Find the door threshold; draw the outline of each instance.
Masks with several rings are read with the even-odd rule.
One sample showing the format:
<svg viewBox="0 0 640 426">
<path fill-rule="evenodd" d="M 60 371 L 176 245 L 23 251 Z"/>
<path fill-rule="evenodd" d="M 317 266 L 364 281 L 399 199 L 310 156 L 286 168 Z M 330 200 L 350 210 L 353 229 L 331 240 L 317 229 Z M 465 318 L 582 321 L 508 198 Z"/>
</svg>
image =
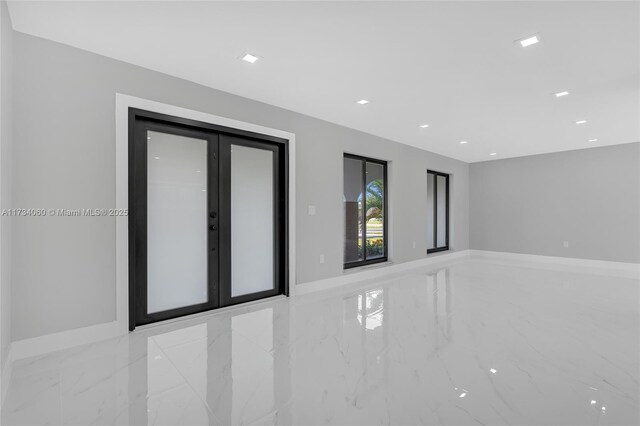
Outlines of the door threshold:
<svg viewBox="0 0 640 426">
<path fill-rule="evenodd" d="M 200 312 L 184 316 L 169 319 L 138 326 L 132 331 L 129 333 L 136 333 L 138 330 L 143 331 L 172 324 L 178 323 L 182 321 L 187 321 L 199 318 L 210 316 L 212 317 L 219 314 L 241 309 L 265 303 L 287 298 L 287 295 L 278 295 L 253 301 L 246 302 L 224 307 L 213 309 L 208 311 Z"/>
</svg>

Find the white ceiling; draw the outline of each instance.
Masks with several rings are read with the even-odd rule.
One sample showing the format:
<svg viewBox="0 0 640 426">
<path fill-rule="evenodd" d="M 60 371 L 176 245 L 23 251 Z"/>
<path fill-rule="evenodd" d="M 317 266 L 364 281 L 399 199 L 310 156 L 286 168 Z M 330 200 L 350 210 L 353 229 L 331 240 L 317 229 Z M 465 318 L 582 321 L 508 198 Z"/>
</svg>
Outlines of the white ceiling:
<svg viewBox="0 0 640 426">
<path fill-rule="evenodd" d="M 640 2 L 601 1 L 541 2 L 176 2 L 155 1 L 135 2 L 13 2 L 9 4 L 15 30 L 64 43 L 242 96 L 272 104 L 469 162 L 640 141 Z M 525 49 L 513 41 L 539 32 L 543 42 Z M 246 51 L 263 57 L 253 65 L 237 58 Z M 568 89 L 571 95 L 557 99 L 552 93 Z M 364 98 L 371 102 L 364 107 L 354 101 Z M 578 119 L 589 120 L 585 125 L 575 125 Z M 429 129 L 417 127 L 428 122 Z"/>
</svg>

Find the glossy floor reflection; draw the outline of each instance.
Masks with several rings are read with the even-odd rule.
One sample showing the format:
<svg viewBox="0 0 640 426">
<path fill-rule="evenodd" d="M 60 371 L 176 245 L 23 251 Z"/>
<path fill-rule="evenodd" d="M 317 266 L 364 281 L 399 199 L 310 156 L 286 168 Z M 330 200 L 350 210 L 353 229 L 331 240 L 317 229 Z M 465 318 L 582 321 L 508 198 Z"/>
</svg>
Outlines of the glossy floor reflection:
<svg viewBox="0 0 640 426">
<path fill-rule="evenodd" d="M 477 259 L 468 259 L 380 282 L 290 299 L 279 300 L 135 332 L 127 336 L 16 363 L 2 415 L 2 424 L 367 424 L 467 424 L 640 425 L 639 385 L 640 355 L 640 282 L 637 277 L 551 266 L 545 267 Z"/>
</svg>

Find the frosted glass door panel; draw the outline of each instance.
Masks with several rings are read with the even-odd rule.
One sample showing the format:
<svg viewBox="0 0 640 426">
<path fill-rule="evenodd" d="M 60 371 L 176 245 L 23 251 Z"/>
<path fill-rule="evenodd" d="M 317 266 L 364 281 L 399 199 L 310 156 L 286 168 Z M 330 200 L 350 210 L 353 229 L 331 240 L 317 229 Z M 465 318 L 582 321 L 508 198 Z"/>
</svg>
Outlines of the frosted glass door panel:
<svg viewBox="0 0 640 426">
<path fill-rule="evenodd" d="M 231 296 L 234 297 L 274 289 L 274 156 L 272 151 L 231 144 Z"/>
<path fill-rule="evenodd" d="M 428 172 L 427 177 L 427 242 L 427 249 L 435 248 L 434 229 L 434 210 L 435 206 L 434 189 L 434 175 Z"/>
<path fill-rule="evenodd" d="M 152 131 L 147 132 L 147 312 L 152 313 L 208 302 L 207 254 L 207 141 L 203 140 Z"/>
<path fill-rule="evenodd" d="M 446 237 L 447 227 L 447 178 L 443 176 L 437 175 L 437 201 L 437 247 L 442 247 L 447 245 Z"/>
</svg>

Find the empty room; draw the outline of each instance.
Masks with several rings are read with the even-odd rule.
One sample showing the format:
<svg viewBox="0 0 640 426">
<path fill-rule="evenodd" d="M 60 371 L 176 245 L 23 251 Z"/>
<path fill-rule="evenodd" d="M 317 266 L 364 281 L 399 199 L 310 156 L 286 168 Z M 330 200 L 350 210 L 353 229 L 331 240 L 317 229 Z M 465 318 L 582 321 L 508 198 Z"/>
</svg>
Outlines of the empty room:
<svg viewBox="0 0 640 426">
<path fill-rule="evenodd" d="M 0 425 L 640 425 L 640 1 L 137 1 L 0 0 Z"/>
</svg>

